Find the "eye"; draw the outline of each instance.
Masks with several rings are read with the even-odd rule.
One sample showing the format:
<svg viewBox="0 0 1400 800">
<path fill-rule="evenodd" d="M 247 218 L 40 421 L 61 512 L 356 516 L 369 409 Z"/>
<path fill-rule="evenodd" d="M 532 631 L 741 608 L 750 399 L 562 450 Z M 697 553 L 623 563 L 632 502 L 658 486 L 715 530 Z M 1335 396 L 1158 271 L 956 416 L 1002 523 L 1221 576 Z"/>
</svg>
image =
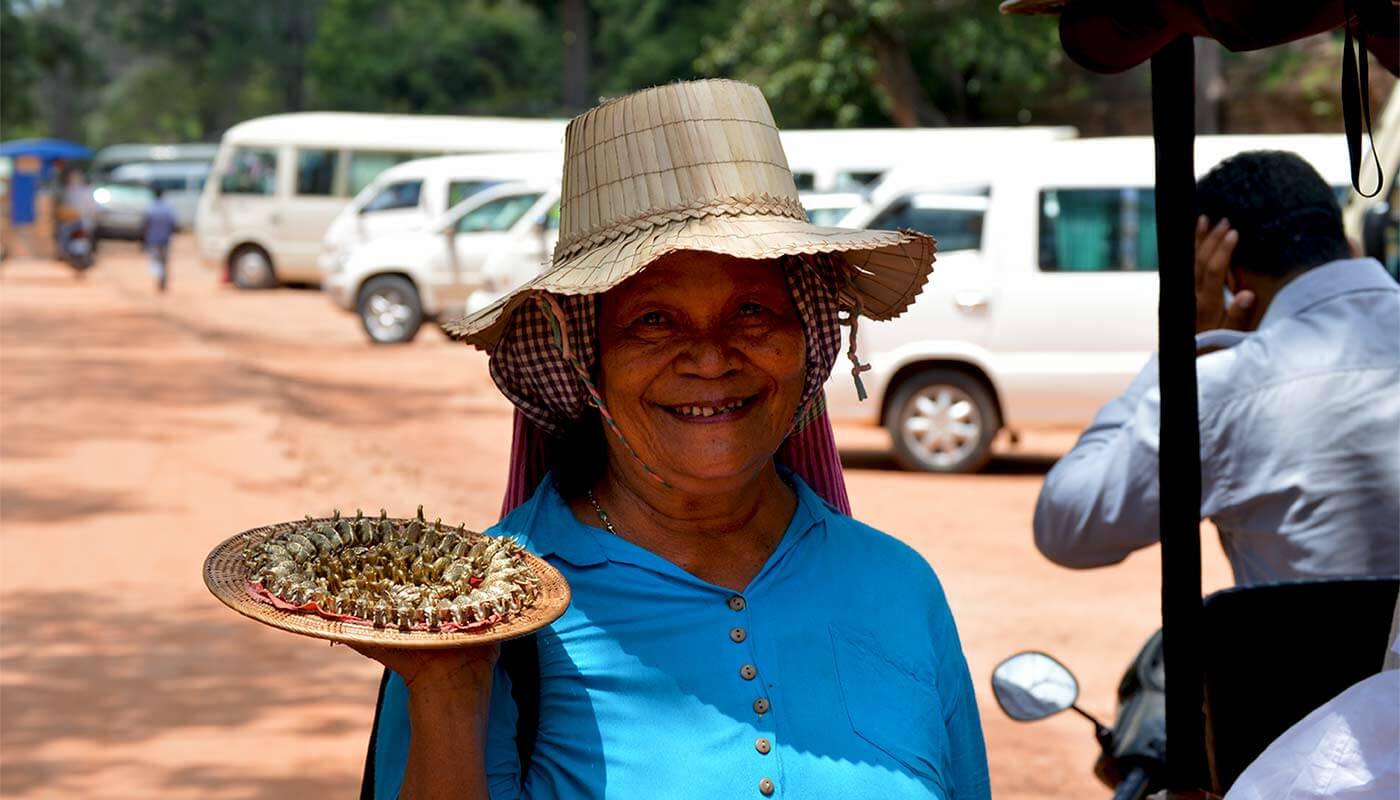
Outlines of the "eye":
<svg viewBox="0 0 1400 800">
<path fill-rule="evenodd" d="M 740 316 L 749 317 L 759 315 L 766 312 L 766 308 L 760 304 L 755 302 L 746 302 L 741 305 L 738 312 Z"/>
<path fill-rule="evenodd" d="M 639 316 L 636 321 L 636 324 L 646 327 L 659 327 L 665 325 L 667 321 L 666 315 L 662 312 L 658 311 L 649 311 Z"/>
</svg>

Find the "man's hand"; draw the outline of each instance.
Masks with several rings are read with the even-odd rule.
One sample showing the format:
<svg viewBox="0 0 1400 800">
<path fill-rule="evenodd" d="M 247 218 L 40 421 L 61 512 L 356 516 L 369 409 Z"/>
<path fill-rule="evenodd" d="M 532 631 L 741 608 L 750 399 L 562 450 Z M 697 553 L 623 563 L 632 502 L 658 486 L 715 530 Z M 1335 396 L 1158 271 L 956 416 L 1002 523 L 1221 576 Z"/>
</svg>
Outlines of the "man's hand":
<svg viewBox="0 0 1400 800">
<path fill-rule="evenodd" d="M 1221 219 L 1214 227 L 1210 227 L 1206 216 L 1200 216 L 1197 222 L 1195 233 L 1195 255 L 1196 333 L 1218 329 L 1247 330 L 1256 298 L 1253 292 L 1246 290 L 1235 295 L 1228 308 L 1225 306 L 1224 291 L 1233 251 L 1238 241 L 1238 233 L 1230 228 L 1228 219 Z"/>
</svg>

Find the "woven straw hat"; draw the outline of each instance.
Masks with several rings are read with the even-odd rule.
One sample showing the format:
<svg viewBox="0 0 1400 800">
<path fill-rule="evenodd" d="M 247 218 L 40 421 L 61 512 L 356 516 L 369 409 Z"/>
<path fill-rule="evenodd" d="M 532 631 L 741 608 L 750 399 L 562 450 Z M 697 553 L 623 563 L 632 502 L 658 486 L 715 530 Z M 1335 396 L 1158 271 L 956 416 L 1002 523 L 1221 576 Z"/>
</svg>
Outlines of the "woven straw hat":
<svg viewBox="0 0 1400 800">
<path fill-rule="evenodd" d="M 489 352 L 501 338 L 516 308 L 532 294 L 583 295 L 604 292 L 634 275 L 661 256 L 676 250 L 705 251 L 752 259 L 822 253 L 839 254 L 847 276 L 841 303 L 867 317 L 878 320 L 895 318 L 909 306 L 931 273 L 935 246 L 933 238 L 917 232 L 855 230 L 811 225 L 800 203 L 770 109 L 757 87 L 729 80 L 702 80 L 655 87 L 609 101 L 570 121 L 566 133 L 559 239 L 549 268 L 495 304 L 443 327 L 451 334 Z"/>
</svg>

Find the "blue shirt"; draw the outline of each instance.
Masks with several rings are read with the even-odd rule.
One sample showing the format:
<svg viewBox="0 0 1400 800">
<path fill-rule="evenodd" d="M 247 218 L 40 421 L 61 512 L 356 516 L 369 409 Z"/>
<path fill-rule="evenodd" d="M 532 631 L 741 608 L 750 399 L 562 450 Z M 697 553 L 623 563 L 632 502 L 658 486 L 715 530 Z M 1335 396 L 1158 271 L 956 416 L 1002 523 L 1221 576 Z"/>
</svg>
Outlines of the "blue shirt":
<svg viewBox="0 0 1400 800">
<path fill-rule="evenodd" d="M 178 222 L 173 208 L 162 200 L 158 199 L 152 202 L 143 213 L 143 241 L 148 246 L 156 246 L 168 244 L 178 228 Z"/>
<path fill-rule="evenodd" d="M 1400 287 L 1374 259 L 1349 259 L 1318 266 L 1289 281 L 1275 296 L 1255 332 L 1248 334 L 1203 333 L 1198 344 L 1231 344 L 1197 358 L 1202 474 L 1202 515 L 1215 522 L 1238 585 L 1299 578 L 1400 574 L 1400 296 Z M 1114 563 L 1159 539 L 1158 457 L 1160 393 L 1154 359 L 1121 397 L 1106 405 L 1073 449 L 1049 472 L 1038 502 L 1034 521 L 1036 544 L 1048 558 L 1069 567 L 1090 567 Z"/>
<path fill-rule="evenodd" d="M 773 785 L 772 797 L 975 800 L 990 797 L 986 757 L 973 688 L 949 607 L 933 570 L 911 547 L 838 513 L 793 475 L 797 510 L 775 551 L 745 591 L 738 593 L 703 581 L 644 548 L 577 521 L 550 479 L 525 503 L 489 532 L 514 537 L 558 567 L 572 586 L 572 604 L 560 619 L 539 633 L 541 696 L 539 733 L 523 792 L 515 743 L 516 715 L 506 676 L 497 669 L 485 757 L 492 798 L 764 798 L 759 786 Z M 376 765 L 376 797 L 397 797 L 409 746 L 405 688 L 395 675 L 389 683 L 381 712 Z"/>
</svg>

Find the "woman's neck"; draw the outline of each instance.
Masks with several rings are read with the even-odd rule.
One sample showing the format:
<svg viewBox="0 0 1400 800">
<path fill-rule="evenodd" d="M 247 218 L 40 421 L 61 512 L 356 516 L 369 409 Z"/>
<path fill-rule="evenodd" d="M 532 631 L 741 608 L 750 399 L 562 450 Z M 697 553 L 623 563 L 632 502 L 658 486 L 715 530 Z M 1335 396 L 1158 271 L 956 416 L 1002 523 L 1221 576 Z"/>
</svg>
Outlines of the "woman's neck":
<svg viewBox="0 0 1400 800">
<path fill-rule="evenodd" d="M 665 486 L 649 475 L 616 468 L 611 463 L 592 493 L 618 535 L 659 555 L 705 581 L 741 592 L 767 561 L 781 539 L 796 508 L 796 492 L 782 480 L 771 460 L 750 479 L 739 482 L 734 489 L 710 493 L 690 492 Z M 571 503 L 577 519 L 596 526 L 599 516 L 586 496 Z"/>
</svg>

